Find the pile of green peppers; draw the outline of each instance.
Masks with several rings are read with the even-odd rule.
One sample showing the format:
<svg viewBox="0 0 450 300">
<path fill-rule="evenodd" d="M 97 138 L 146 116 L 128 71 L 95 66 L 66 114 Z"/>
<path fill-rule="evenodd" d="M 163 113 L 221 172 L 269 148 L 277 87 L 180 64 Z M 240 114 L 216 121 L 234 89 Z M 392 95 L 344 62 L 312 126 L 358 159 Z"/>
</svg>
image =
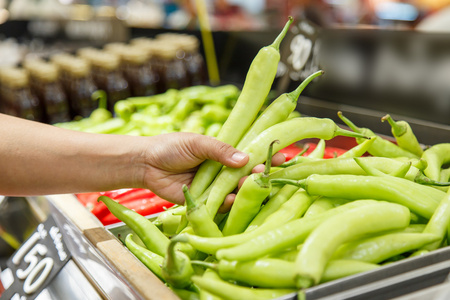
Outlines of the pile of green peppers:
<svg viewBox="0 0 450 300">
<path fill-rule="evenodd" d="M 270 87 L 267 82 L 273 80 L 279 59 L 278 46 L 283 33 L 272 44 L 260 50 L 251 65 L 242 90 L 217 136 L 219 140 L 226 142 L 249 154 L 250 160 L 243 168 L 233 169 L 208 161 L 203 162 L 190 188 L 184 185 L 185 205 L 169 208 L 153 220 L 149 220 L 104 196 L 100 198 L 114 214 L 135 232 L 124 238 L 124 245 L 173 291 L 182 299 L 272 299 L 295 292 L 301 300 L 305 289 L 346 276 L 373 271 L 398 260 L 426 254 L 449 244 L 450 212 L 449 166 L 450 160 L 450 143 L 437 144 L 427 148 L 418 142 L 408 123 L 394 120 L 388 115 L 381 119 L 391 124 L 394 142 L 383 138 L 367 128 L 359 128 L 339 112 L 339 116 L 352 130 L 343 130 L 331 120 L 311 117 L 290 117 L 302 89 L 314 78 L 324 73 L 317 72 L 308 77 L 294 92 L 281 95 L 259 114 Z M 319 145 L 308 156 L 296 157 L 277 168 L 270 165 L 272 154 L 295 142 L 308 138 L 320 139 Z M 324 159 L 325 141 L 339 135 L 355 138 L 358 145 L 333 158 Z M 234 203 L 229 212 L 221 213 L 219 208 L 227 195 L 236 192 Z M 265 172 L 252 174 L 253 167 L 265 162 Z M 134 116 L 123 111 L 122 119 Z M 240 187 L 239 182 L 242 177 L 247 177 Z"/>
<path fill-rule="evenodd" d="M 89 117 L 68 122 L 55 124 L 55 126 L 80 131 L 95 133 L 143 136 L 152 136 L 160 134 L 180 131 L 185 132 L 192 132 L 212 136 L 216 136 L 227 118 L 241 91 L 234 85 L 228 84 L 220 86 L 192 86 L 180 90 L 172 89 L 157 95 L 138 97 L 133 97 L 118 101 L 114 106 L 114 112 L 106 110 L 106 94 L 100 90 L 95 92 L 92 96 L 93 100 L 99 101 L 99 106 Z"/>
</svg>

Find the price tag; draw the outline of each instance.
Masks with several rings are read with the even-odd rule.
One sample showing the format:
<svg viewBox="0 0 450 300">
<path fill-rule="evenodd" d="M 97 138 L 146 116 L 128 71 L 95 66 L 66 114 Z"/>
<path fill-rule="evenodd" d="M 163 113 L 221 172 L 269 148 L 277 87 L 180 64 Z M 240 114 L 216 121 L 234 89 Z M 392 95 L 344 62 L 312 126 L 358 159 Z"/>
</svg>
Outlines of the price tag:
<svg viewBox="0 0 450 300">
<path fill-rule="evenodd" d="M 320 47 L 319 35 L 321 28 L 306 19 L 299 19 L 292 24 L 289 32 L 283 40 L 281 50 L 281 59 L 278 70 L 278 75 L 282 77 L 277 88 L 280 91 L 290 91 L 295 88 L 298 84 L 300 82 L 313 73 L 319 70 L 319 62 L 318 58 Z"/>
<path fill-rule="evenodd" d="M 0 300 L 30 300 L 36 298 L 39 294 L 52 280 L 56 275 L 70 259 L 70 254 L 63 240 L 61 232 L 54 219 L 50 216 L 44 223 L 39 224 L 35 231 L 10 258 L 7 262 L 7 266 L 11 271 L 14 278 L 13 282 L 2 294 Z"/>
</svg>

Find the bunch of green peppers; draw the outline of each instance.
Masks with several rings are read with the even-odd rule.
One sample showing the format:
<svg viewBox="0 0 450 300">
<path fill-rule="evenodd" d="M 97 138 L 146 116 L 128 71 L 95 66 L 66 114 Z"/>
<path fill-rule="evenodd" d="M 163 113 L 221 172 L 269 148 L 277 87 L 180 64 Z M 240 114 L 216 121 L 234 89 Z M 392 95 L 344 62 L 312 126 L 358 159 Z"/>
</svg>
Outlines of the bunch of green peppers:
<svg viewBox="0 0 450 300">
<path fill-rule="evenodd" d="M 193 86 L 180 90 L 170 89 L 164 93 L 150 96 L 129 98 L 119 101 L 115 104 L 113 113 L 106 109 L 106 95 L 101 89 L 92 95 L 93 101 L 99 101 L 99 106 L 89 117 L 68 122 L 55 124 L 56 126 L 75 130 L 95 133 L 149 136 L 178 131 L 191 132 L 213 136 L 217 135 L 232 109 L 240 92 L 236 86 L 230 84 L 215 87 L 207 86 Z"/>
<path fill-rule="evenodd" d="M 353 131 L 344 130 L 329 119 L 306 117 L 290 117 L 295 108 L 300 93 L 306 85 L 324 72 L 316 72 L 306 79 L 297 90 L 280 96 L 258 114 L 269 90 L 267 80 L 274 77 L 279 58 L 278 46 L 292 20 L 290 20 L 272 45 L 262 48 L 252 63 L 243 88 L 227 117 L 216 137 L 249 154 L 250 160 L 243 168 L 233 169 L 207 161 L 201 166 L 190 188 L 183 186 L 187 206 L 175 206 L 163 212 L 153 222 L 104 197 L 98 200 L 104 201 L 112 213 L 134 230 L 141 247 L 136 246 L 131 236 L 126 238 L 125 245 L 169 287 L 182 299 L 271 299 L 295 292 L 301 299 L 304 289 L 350 275 L 376 270 L 396 260 L 422 255 L 449 244 L 448 229 L 450 225 L 450 193 L 449 184 L 450 143 L 443 143 L 426 148 L 419 144 L 407 123 L 397 123 L 390 117 L 385 117 L 393 127 L 393 136 L 400 141 L 394 143 L 379 136 L 369 129 L 357 127 L 339 112 L 339 116 Z M 201 96 L 199 90 L 214 90 L 206 86 L 179 91 L 166 92 L 186 94 L 175 101 L 166 99 L 164 95 L 151 98 L 129 99 L 119 104 L 122 108 L 116 112 L 122 120 L 137 122 L 139 114 L 147 113 L 157 115 L 162 111 L 175 120 L 189 119 L 194 129 L 198 116 L 186 113 L 187 107 L 203 104 L 198 114 L 223 116 L 207 107 L 211 102 Z M 295 159 L 279 168 L 270 167 L 271 155 L 294 142 L 307 138 L 316 138 L 322 141 L 309 159 Z M 337 157 L 325 159 L 323 148 L 325 141 L 339 135 L 355 138 L 358 145 Z M 220 213 L 218 209 L 228 194 L 236 191 L 235 204 L 228 213 Z M 266 170 L 260 174 L 252 174 L 253 167 L 266 161 Z M 238 190 L 239 181 L 242 177 L 246 178 Z"/>
</svg>

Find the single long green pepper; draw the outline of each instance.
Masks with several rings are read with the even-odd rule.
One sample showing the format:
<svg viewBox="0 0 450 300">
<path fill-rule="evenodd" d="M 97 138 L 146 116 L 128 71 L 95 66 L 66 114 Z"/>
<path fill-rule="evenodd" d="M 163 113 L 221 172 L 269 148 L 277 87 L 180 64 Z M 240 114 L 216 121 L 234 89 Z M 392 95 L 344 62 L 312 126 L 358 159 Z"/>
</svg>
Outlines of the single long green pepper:
<svg viewBox="0 0 450 300">
<path fill-rule="evenodd" d="M 394 158 L 399 157 L 418 158 L 420 157 L 414 154 L 383 138 L 376 134 L 371 130 L 367 128 L 362 128 L 358 127 L 352 122 L 341 113 L 343 112 L 338 112 L 339 118 L 349 127 L 354 131 L 361 133 L 369 137 L 376 137 L 376 139 L 368 150 L 369 153 L 374 156 Z M 356 138 L 358 144 L 363 142 L 364 140 Z"/>
<path fill-rule="evenodd" d="M 120 204 L 107 196 L 100 196 L 97 200 L 103 202 L 108 208 L 113 215 L 123 222 L 137 234 L 147 248 L 153 252 L 164 257 L 170 242 L 168 238 L 159 230 L 159 228 L 146 218 L 138 213 Z"/>
<path fill-rule="evenodd" d="M 408 122 L 400 120 L 401 121 L 396 121 L 388 114 L 381 119 L 383 121 L 387 120 L 391 127 L 392 134 L 396 140 L 397 144 L 402 148 L 420 157 L 423 153 L 423 150 L 412 130 L 412 129 Z"/>
<path fill-rule="evenodd" d="M 232 235 L 240 233 L 244 231 L 255 216 L 259 211 L 263 202 L 270 194 L 272 186 L 268 178 L 270 170 L 272 156 L 273 144 L 280 141 L 276 140 L 270 144 L 265 166 L 265 171 L 261 173 L 254 173 L 247 177 L 236 195 L 235 200 L 231 209 L 224 227 L 222 231 L 224 236 Z"/>
<path fill-rule="evenodd" d="M 309 83 L 317 77 L 323 75 L 324 71 L 321 70 L 310 75 L 293 91 L 289 93 L 284 93 L 274 100 L 260 115 L 251 126 L 242 138 L 236 147 L 239 151 L 243 149 L 263 131 L 271 126 L 286 120 L 288 119 L 290 114 L 294 111 L 297 105 L 299 96 Z"/>
<path fill-rule="evenodd" d="M 221 173 L 216 179 L 209 194 L 206 205 L 212 219 L 222 204 L 227 194 L 233 191 L 242 177 L 248 175 L 255 166 L 264 162 L 266 158 L 265 148 L 264 145 L 268 145 L 274 140 L 280 140 L 279 144 L 274 145 L 274 153 L 301 139 L 314 137 L 329 140 L 336 136 L 364 137 L 363 135 L 340 128 L 331 119 L 325 118 L 300 117 L 287 120 L 272 126 L 264 131 L 247 146 L 243 151 L 249 155 L 249 162 L 243 167 L 235 169 L 225 167 Z"/>
<path fill-rule="evenodd" d="M 223 235 L 215 222 L 210 218 L 205 204 L 198 201 L 195 201 L 189 191 L 188 187 L 185 185 L 183 185 L 183 192 L 185 197 L 186 207 L 186 216 L 190 226 L 196 234 L 200 236 L 213 237 L 219 237 Z"/>
<path fill-rule="evenodd" d="M 254 121 L 266 99 L 272 86 L 280 59 L 279 46 L 294 19 L 290 16 L 282 31 L 271 45 L 262 48 L 255 57 L 252 62 L 249 69 L 241 92 L 235 105 L 216 138 L 220 141 L 236 146 L 239 141 Z M 190 190 L 194 198 L 198 197 L 206 190 L 222 167 L 220 163 L 210 160 L 203 162 L 196 174 L 191 185 Z"/>
</svg>

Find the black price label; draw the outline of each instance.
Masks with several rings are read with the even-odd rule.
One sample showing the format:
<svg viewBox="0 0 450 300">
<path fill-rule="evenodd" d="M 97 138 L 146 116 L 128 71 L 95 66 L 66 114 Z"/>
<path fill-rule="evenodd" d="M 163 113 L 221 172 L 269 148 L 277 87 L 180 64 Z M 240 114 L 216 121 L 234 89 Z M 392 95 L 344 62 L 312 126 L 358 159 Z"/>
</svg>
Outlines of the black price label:
<svg viewBox="0 0 450 300">
<path fill-rule="evenodd" d="M 289 32 L 284 39 L 281 48 L 281 61 L 279 65 L 279 75 L 283 77 L 278 87 L 278 90 L 285 91 L 295 88 L 299 83 L 313 73 L 319 70 L 319 59 L 320 41 L 319 36 L 321 28 L 306 19 L 299 19 L 292 24 Z"/>
<path fill-rule="evenodd" d="M 13 283 L 2 294 L 0 299 L 29 300 L 36 298 L 39 294 L 52 280 L 56 275 L 70 259 L 70 254 L 64 243 L 62 235 L 59 228 L 51 216 L 43 223 L 39 224 L 36 230 L 11 257 L 7 262 L 7 266 L 12 272 L 14 279 Z"/>
</svg>

